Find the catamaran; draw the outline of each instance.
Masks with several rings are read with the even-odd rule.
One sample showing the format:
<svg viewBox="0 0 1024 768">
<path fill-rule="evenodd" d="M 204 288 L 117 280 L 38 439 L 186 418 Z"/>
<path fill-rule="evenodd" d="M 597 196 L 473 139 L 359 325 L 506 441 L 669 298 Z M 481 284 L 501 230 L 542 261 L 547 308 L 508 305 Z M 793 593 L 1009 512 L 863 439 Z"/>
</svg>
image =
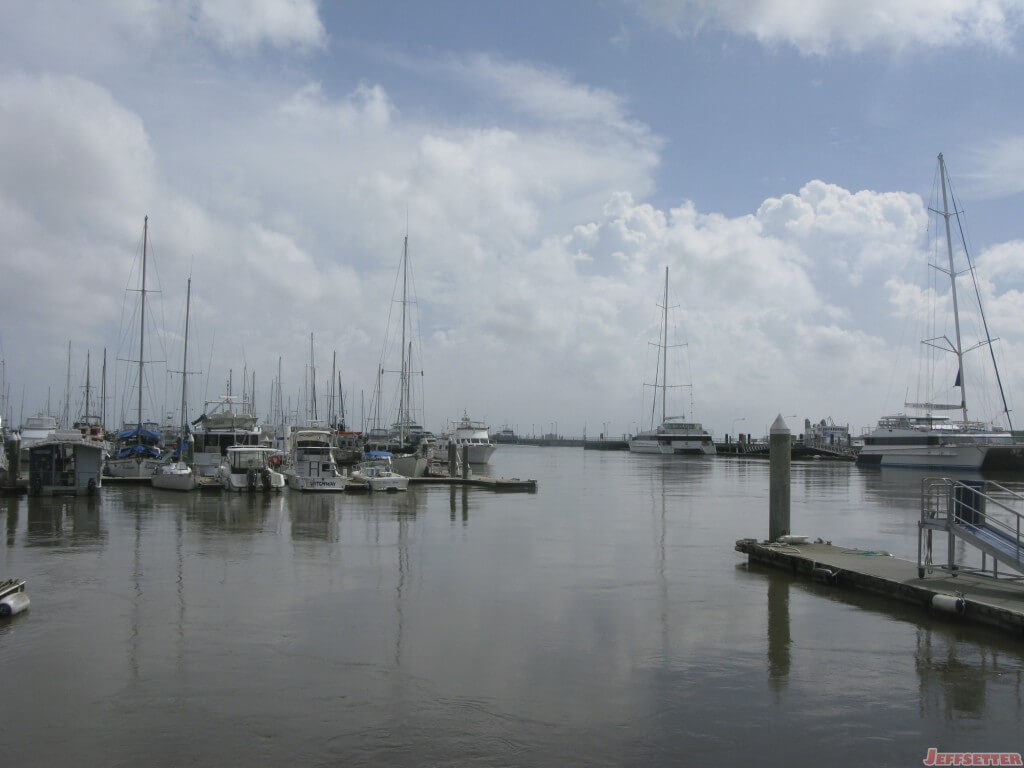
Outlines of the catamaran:
<svg viewBox="0 0 1024 768">
<path fill-rule="evenodd" d="M 955 205 L 950 211 L 951 192 L 943 155 L 939 153 L 938 162 L 942 199 L 942 210 L 931 210 L 943 218 L 948 268 L 934 267 L 949 277 L 955 334 L 953 339 L 943 336 L 923 340 L 930 349 L 954 355 L 956 375 L 953 387 L 959 394 L 959 403 L 907 402 L 903 406 L 914 413 L 900 413 L 882 417 L 874 430 L 863 436 L 863 447 L 858 455 L 857 464 L 861 466 L 918 468 L 965 471 L 976 471 L 998 463 L 1008 469 L 1020 448 L 1015 445 L 1006 399 L 993 352 L 991 358 L 1007 424 L 1005 428 L 993 423 L 969 418 L 964 361 L 966 352 L 986 345 L 992 352 L 992 341 L 981 309 L 985 338 L 969 349 L 965 349 L 962 338 L 957 287 L 958 272 L 954 262 L 954 245 L 951 233 L 951 219 L 955 217 L 958 223 L 960 214 Z M 970 274 L 974 274 L 965 241 L 961 239 Z M 941 414 L 959 411 L 959 420 Z"/>
<path fill-rule="evenodd" d="M 628 442 L 629 450 L 634 453 L 715 455 L 716 449 L 712 436 L 699 422 L 687 421 L 683 416 L 667 416 L 667 370 L 668 328 L 668 300 L 669 268 L 665 267 L 665 279 L 662 327 L 658 346 L 663 354 L 660 367 L 660 383 L 657 373 L 653 385 L 655 396 L 652 402 L 651 427 L 631 437 Z M 653 423 L 657 394 L 659 387 L 661 391 L 661 423 L 657 425 Z"/>
</svg>

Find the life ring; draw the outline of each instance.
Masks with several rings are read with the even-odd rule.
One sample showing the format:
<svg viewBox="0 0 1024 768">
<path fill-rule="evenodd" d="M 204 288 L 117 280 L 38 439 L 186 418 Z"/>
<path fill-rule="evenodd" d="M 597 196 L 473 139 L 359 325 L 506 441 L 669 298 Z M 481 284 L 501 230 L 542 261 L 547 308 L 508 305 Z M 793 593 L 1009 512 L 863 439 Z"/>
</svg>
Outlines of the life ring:
<svg viewBox="0 0 1024 768">
<path fill-rule="evenodd" d="M 280 454 L 276 454 L 270 457 L 270 464 L 275 467 L 279 467 L 283 463 L 283 459 Z"/>
</svg>

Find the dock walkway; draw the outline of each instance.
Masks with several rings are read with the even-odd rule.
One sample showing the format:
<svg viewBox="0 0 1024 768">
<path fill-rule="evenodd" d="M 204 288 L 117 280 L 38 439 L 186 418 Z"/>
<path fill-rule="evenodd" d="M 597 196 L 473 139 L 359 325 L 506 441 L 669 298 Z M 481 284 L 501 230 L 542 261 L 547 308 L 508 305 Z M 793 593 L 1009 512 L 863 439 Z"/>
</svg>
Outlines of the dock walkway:
<svg viewBox="0 0 1024 768">
<path fill-rule="evenodd" d="M 918 605 L 929 611 L 939 611 L 959 615 L 963 620 L 1000 628 L 1024 636 L 1024 587 L 1019 580 L 1000 578 L 967 571 L 953 571 L 937 568 L 919 578 L 918 563 L 894 557 L 886 552 L 847 548 L 824 542 L 797 544 L 759 542 L 755 539 L 739 539 L 735 544 L 736 551 L 747 554 L 749 561 L 779 567 L 840 588 L 855 588 Z"/>
</svg>

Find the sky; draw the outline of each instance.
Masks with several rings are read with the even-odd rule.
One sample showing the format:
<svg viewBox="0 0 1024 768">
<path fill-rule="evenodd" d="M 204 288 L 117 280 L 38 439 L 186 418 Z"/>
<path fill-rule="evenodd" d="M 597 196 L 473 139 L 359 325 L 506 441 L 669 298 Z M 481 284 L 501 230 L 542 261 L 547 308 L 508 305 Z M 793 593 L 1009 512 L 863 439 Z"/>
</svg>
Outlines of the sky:
<svg viewBox="0 0 1024 768">
<path fill-rule="evenodd" d="M 941 220 L 934 217 L 938 154 L 943 152 L 971 259 L 955 258 L 964 348 L 984 338 L 981 317 L 969 300 L 980 296 L 991 343 L 968 352 L 964 365 L 971 418 L 1001 419 L 1000 382 L 1011 413 L 1024 394 L 1024 102 L 1020 98 L 1024 0 L 567 0 L 563 2 L 316 2 L 312 0 L 36 0 L 0 4 L 0 347 L 7 416 L 16 422 L 40 409 L 81 411 L 88 355 L 92 388 L 107 350 L 108 426 L 116 426 L 132 400 L 143 221 L 148 215 L 145 419 L 161 419 L 180 401 L 186 283 L 191 278 L 188 414 L 254 375 L 257 411 L 268 415 L 280 360 L 282 404 L 296 412 L 308 411 L 311 334 L 320 413 L 336 358 L 350 425 L 364 422 L 380 379 L 382 409 L 392 416 L 399 385 L 402 244 L 408 236 L 408 304 L 416 419 L 438 432 L 463 414 L 526 434 L 628 434 L 661 419 L 651 383 L 666 383 L 658 364 L 665 270 L 669 273 L 668 413 L 701 422 L 716 435 L 764 432 L 778 414 L 798 433 L 805 418 L 847 424 L 855 435 L 911 402 L 959 401 L 951 355 L 929 363 L 927 339 L 954 338 L 949 278 L 928 265 L 948 263 Z"/>
</svg>

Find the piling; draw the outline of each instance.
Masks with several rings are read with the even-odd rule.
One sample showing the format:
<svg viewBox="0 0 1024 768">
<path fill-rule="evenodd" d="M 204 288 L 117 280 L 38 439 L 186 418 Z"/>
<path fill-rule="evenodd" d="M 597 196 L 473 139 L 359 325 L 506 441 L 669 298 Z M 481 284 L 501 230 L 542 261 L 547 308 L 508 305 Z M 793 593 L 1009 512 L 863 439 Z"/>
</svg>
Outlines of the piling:
<svg viewBox="0 0 1024 768">
<path fill-rule="evenodd" d="M 770 428 L 769 451 L 770 475 L 769 504 L 769 533 L 768 540 L 773 542 L 778 540 L 780 536 L 790 533 L 791 465 L 791 433 L 780 413 Z"/>
<path fill-rule="evenodd" d="M 15 435 L 10 438 L 3 446 L 7 453 L 8 463 L 8 475 L 6 483 L 8 488 L 13 489 L 17 487 L 20 470 L 21 455 L 20 444 L 20 437 Z"/>
<path fill-rule="evenodd" d="M 462 447 L 462 479 L 468 479 L 470 474 L 469 451 L 469 445 L 465 444 Z"/>
<path fill-rule="evenodd" d="M 455 477 L 457 474 L 457 446 L 453 441 L 449 440 L 447 448 L 448 448 L 448 468 L 450 477 Z"/>
</svg>

